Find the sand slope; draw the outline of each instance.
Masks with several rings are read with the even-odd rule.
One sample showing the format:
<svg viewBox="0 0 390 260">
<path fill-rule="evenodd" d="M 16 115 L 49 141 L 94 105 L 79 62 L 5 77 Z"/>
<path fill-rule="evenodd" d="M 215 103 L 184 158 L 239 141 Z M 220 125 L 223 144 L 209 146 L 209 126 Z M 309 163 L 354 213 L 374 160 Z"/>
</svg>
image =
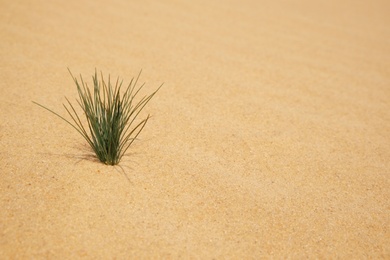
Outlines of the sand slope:
<svg viewBox="0 0 390 260">
<path fill-rule="evenodd" d="M 261 257 L 372 258 L 390 258 L 390 252 L 390 17 L 388 1 L 287 1 L 202 1 L 121 1 L 54 1 L 0 1 L 0 258 L 125 258 L 142 257 L 257 258 Z M 143 68 L 142 81 L 147 82 L 146 92 L 151 92 L 163 81 L 164 86 L 145 111 L 154 115 L 120 167 L 105 166 L 92 158 L 90 151 L 80 136 L 62 121 L 31 103 L 35 100 L 57 111 L 63 111 L 64 96 L 76 99 L 76 90 L 66 67 L 89 80 L 95 68 L 129 80 Z"/>
</svg>

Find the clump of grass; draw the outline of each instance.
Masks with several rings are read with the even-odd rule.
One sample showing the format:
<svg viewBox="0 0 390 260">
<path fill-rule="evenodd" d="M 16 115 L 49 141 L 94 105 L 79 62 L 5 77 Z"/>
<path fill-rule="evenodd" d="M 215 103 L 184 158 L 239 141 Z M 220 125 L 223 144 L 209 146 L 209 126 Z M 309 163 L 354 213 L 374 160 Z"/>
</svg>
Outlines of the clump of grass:
<svg viewBox="0 0 390 260">
<path fill-rule="evenodd" d="M 123 156 L 144 128 L 150 117 L 149 115 L 139 122 L 136 122 L 139 114 L 161 87 L 162 85 L 155 91 L 151 94 L 143 97 L 137 102 L 134 101 L 139 92 L 145 84 L 143 84 L 139 87 L 136 86 L 138 82 L 141 72 L 137 75 L 136 79 L 132 79 L 126 89 L 121 91 L 123 80 L 116 79 L 115 84 L 112 83 L 109 75 L 107 81 L 105 80 L 102 73 L 99 80 L 97 72 L 92 76 L 93 82 L 93 91 L 91 91 L 80 74 L 80 82 L 68 69 L 77 87 L 79 98 L 77 102 L 81 107 L 85 115 L 88 126 L 88 128 L 85 127 L 71 102 L 66 98 L 67 104 L 63 105 L 71 119 L 69 120 L 50 109 L 34 101 L 32 102 L 47 110 L 62 119 L 74 128 L 88 143 L 100 161 L 108 165 L 114 165 L 118 164 Z"/>
</svg>

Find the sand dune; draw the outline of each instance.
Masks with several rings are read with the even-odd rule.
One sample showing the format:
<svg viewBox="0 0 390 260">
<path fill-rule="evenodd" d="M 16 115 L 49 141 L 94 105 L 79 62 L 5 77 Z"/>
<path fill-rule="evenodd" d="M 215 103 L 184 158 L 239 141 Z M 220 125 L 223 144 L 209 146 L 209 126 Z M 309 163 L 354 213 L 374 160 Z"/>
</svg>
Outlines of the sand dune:
<svg viewBox="0 0 390 260">
<path fill-rule="evenodd" d="M 253 1 L 249 0 L 209 1 L 123 1 L 55 1 L 0 1 L 0 8 L 0 255 L 0 259 L 41 258 L 181 258 L 185 257 L 208 258 L 386 258 L 390 258 L 390 145 L 390 5 L 388 1 Z M 36 101 L 65 114 L 62 105 L 65 96 L 74 100 L 78 94 L 66 67 L 90 81 L 95 68 L 128 81 L 143 68 L 141 81 L 146 82 L 145 92 L 151 92 L 164 82 L 164 86 L 145 110 L 153 116 L 138 140 L 118 167 L 105 166 L 91 157 L 91 152 L 80 136 L 66 124 L 32 103 Z"/>
</svg>

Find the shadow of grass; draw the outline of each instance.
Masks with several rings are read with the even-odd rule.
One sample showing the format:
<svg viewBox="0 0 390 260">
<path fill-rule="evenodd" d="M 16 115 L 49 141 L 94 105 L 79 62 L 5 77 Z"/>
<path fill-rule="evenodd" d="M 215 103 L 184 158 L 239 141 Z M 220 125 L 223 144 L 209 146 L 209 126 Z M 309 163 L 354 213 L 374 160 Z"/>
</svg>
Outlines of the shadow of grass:
<svg viewBox="0 0 390 260">
<path fill-rule="evenodd" d="M 137 153 L 128 153 L 123 156 L 123 160 L 121 160 L 121 164 L 113 165 L 106 164 L 100 161 L 90 146 L 86 144 L 75 144 L 70 146 L 64 147 L 79 152 L 65 152 L 61 153 L 43 152 L 38 153 L 42 155 L 47 158 L 54 157 L 62 158 L 66 158 L 74 161 L 73 165 L 77 165 L 84 161 L 95 163 L 109 167 L 113 167 L 117 172 L 122 174 L 126 178 L 129 183 L 132 183 L 125 169 L 129 172 L 134 170 L 134 168 L 130 166 L 126 163 L 129 159 L 137 156 Z M 130 159 L 131 164 L 140 165 L 134 160 Z"/>
</svg>

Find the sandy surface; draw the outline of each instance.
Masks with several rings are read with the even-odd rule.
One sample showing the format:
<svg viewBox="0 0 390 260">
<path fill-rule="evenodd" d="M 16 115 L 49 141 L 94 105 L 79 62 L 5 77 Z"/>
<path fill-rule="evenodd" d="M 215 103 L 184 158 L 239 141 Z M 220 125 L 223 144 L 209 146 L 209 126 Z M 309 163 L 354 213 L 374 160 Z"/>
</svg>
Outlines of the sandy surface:
<svg viewBox="0 0 390 260">
<path fill-rule="evenodd" d="M 188 257 L 211 258 L 307 257 L 330 258 L 390 258 L 390 1 L 379 0 L 345 1 L 266 1 L 237 0 L 195 1 L 124 1 L 46 1 L 0 1 L 0 258 L 101 258 L 158 257 L 171 258 Z M 143 68 L 142 81 L 147 83 L 145 91 L 150 93 L 164 81 L 164 86 L 145 111 L 153 115 L 141 136 L 118 167 L 105 166 L 89 156 L 91 152 L 81 137 L 66 124 L 30 101 L 35 100 L 63 114 L 64 95 L 73 100 L 78 94 L 66 67 L 90 81 L 95 68 L 129 80 Z"/>
</svg>

